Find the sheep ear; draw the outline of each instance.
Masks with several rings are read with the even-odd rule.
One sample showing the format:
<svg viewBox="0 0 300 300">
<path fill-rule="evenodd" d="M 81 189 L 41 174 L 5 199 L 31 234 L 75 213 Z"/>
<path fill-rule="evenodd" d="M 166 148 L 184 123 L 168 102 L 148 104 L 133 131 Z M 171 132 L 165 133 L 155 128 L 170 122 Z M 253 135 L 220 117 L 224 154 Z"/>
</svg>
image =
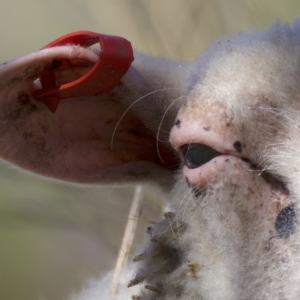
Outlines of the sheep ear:
<svg viewBox="0 0 300 300">
<path fill-rule="evenodd" d="M 0 65 L 0 157 L 19 167 L 43 176 L 79 183 L 115 183 L 157 181 L 162 184 L 169 183 L 180 159 L 172 150 L 168 141 L 168 134 L 178 106 L 174 105 L 161 124 L 165 109 L 176 96 L 173 91 L 180 93 L 177 82 L 167 82 L 164 78 L 167 67 L 174 68 L 175 64 L 167 62 L 164 65 L 152 58 L 137 54 L 134 64 L 118 86 L 97 96 L 80 97 L 61 100 L 55 115 L 43 103 L 32 97 L 36 88 L 33 82 L 45 70 L 56 70 L 62 83 L 90 68 L 89 54 L 85 55 L 86 49 L 73 46 L 65 46 L 42 50 Z M 166 135 L 159 138 L 163 141 L 158 142 L 157 135 L 158 131 Z M 146 99 L 133 105 L 138 98 Z M 176 89 L 172 84 L 177 84 Z"/>
</svg>

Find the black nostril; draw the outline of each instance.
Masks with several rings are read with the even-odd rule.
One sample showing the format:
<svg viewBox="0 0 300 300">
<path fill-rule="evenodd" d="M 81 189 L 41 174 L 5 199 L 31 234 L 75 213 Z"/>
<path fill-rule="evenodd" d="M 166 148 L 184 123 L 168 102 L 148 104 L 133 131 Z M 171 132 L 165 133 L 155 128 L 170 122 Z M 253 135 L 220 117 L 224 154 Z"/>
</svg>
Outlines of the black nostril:
<svg viewBox="0 0 300 300">
<path fill-rule="evenodd" d="M 279 213 L 276 219 L 275 223 L 275 227 L 277 234 L 278 238 L 287 238 L 293 233 L 295 220 L 296 218 L 296 214 L 293 204 L 282 209 Z"/>
<path fill-rule="evenodd" d="M 206 145 L 202 144 L 188 144 L 184 145 L 180 148 L 184 158 L 186 164 L 188 168 L 193 169 L 201 166 L 217 156 L 221 155 L 223 154 L 219 152 Z"/>
</svg>

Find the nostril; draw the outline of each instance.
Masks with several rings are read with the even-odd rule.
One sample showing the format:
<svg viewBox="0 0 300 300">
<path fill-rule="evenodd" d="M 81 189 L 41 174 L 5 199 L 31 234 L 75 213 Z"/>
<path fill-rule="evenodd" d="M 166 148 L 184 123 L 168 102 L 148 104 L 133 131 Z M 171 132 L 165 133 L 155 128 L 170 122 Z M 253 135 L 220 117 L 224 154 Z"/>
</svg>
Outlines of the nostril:
<svg viewBox="0 0 300 300">
<path fill-rule="evenodd" d="M 193 169 L 201 166 L 217 156 L 219 156 L 223 154 L 219 152 L 206 145 L 202 144 L 188 144 L 181 146 L 181 148 L 180 149 L 184 158 L 185 163 L 189 169 Z"/>
</svg>

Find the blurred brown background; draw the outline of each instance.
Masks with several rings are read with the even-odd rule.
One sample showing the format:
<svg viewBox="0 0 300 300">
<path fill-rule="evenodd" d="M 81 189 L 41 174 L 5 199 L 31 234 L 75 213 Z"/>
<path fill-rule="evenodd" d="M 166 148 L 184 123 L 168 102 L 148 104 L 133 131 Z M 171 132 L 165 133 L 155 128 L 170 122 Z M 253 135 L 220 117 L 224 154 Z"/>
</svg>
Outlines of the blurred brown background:
<svg viewBox="0 0 300 300">
<path fill-rule="evenodd" d="M 18 172 L 5 165 L 0 165 L 0 300 L 35 299 L 62 300 L 67 298 L 68 294 L 81 288 L 86 278 L 99 276 L 113 267 L 125 225 L 129 207 L 134 188 L 73 187 L 50 182 Z M 277 19 L 290 22 L 300 13 L 300 0 L 147 0 L 50 0 L 23 0 L 7 1 L 1 0 L 0 18 L 1 22 L 0 33 L 1 42 L 0 61 L 4 61 L 36 50 L 56 38 L 71 31 L 88 29 L 103 33 L 119 35 L 129 39 L 135 48 L 152 54 L 187 59 L 193 59 L 206 48 L 211 41 L 222 35 L 234 34 L 242 30 L 268 27 Z M 162 210 L 161 202 L 148 191 L 139 227 L 140 235 L 144 232 L 149 220 L 154 220 Z"/>
</svg>

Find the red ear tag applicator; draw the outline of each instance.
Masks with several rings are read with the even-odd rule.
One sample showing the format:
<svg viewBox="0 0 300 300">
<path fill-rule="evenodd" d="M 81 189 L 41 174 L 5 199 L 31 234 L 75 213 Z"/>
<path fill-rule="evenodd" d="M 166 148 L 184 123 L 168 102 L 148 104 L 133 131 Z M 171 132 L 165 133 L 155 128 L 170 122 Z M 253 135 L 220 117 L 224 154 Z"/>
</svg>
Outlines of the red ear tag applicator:
<svg viewBox="0 0 300 300">
<path fill-rule="evenodd" d="M 43 101 L 54 114 L 61 99 L 71 98 L 83 96 L 94 95 L 107 90 L 117 84 L 127 71 L 134 59 L 131 43 L 122 37 L 105 35 L 87 31 L 80 31 L 68 34 L 57 39 L 42 48 L 42 49 L 52 47 L 72 44 L 84 47 L 89 47 L 97 43 L 101 45 L 98 60 L 92 68 L 81 77 L 73 81 L 57 86 L 55 83 L 55 71 L 42 73 L 39 78 L 41 83 L 42 88 L 35 91 L 33 95 L 35 99 Z"/>
</svg>

